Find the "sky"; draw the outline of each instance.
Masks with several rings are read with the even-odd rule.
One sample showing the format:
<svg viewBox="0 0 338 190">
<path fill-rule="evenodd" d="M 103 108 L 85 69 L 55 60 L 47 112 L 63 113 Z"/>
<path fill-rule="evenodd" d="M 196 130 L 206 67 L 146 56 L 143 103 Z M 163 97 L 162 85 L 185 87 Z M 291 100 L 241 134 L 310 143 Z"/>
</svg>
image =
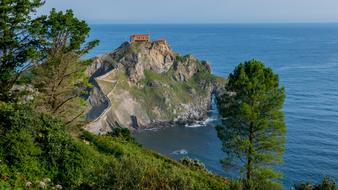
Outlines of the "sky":
<svg viewBox="0 0 338 190">
<path fill-rule="evenodd" d="M 46 5 L 39 10 L 39 14 L 46 14 L 53 8 L 60 10 L 73 9 L 77 17 L 84 19 L 92 24 L 99 23 L 193 23 L 271 23 L 326 22 L 338 22 L 338 0 L 47 0 Z"/>
</svg>

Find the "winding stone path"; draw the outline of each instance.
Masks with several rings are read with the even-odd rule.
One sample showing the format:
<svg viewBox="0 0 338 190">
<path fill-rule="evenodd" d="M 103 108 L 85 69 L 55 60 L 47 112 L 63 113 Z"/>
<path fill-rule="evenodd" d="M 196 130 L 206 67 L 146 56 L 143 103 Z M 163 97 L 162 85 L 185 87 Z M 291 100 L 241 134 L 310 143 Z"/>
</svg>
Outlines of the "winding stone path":
<svg viewBox="0 0 338 190">
<path fill-rule="evenodd" d="M 105 98 L 108 102 L 108 104 L 106 108 L 97 118 L 92 121 L 89 122 L 86 127 L 87 130 L 97 134 L 99 134 L 101 133 L 102 125 L 106 125 L 106 124 L 102 122 L 107 120 L 107 114 L 111 109 L 111 101 L 109 97 L 112 95 L 114 90 L 118 83 L 118 81 L 114 80 L 106 79 L 107 77 L 115 72 L 115 69 L 101 76 L 95 78 L 96 81 L 99 87 L 100 88 L 101 88 L 100 83 L 100 81 L 111 83 L 113 85 L 114 85 L 111 91 L 107 94 L 105 94 Z M 103 92 L 102 88 L 101 91 Z"/>
</svg>

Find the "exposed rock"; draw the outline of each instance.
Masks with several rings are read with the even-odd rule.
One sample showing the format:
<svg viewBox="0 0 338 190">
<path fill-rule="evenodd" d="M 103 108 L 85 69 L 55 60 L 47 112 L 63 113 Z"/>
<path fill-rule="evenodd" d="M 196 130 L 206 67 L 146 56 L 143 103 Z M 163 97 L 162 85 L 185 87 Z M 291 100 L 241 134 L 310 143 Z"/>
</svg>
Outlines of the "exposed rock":
<svg viewBox="0 0 338 190">
<path fill-rule="evenodd" d="M 10 92 L 12 97 L 14 97 L 18 98 L 18 103 L 21 104 L 26 104 L 32 102 L 37 95 L 38 95 L 38 91 L 31 85 L 14 85 L 11 90 Z"/>
<path fill-rule="evenodd" d="M 90 67 L 88 67 L 87 74 L 91 76 L 91 82 L 94 87 L 89 94 L 88 100 L 92 107 L 88 113 L 88 118 L 92 121 L 87 125 L 87 130 L 97 133 L 105 133 L 111 130 L 115 127 L 125 127 L 131 129 L 135 129 L 151 127 L 159 127 L 177 122 L 182 123 L 193 120 L 199 120 L 206 117 L 207 113 L 210 108 L 211 97 L 212 93 L 220 93 L 225 83 L 225 79 L 213 76 L 209 64 L 205 61 L 200 61 L 191 55 L 185 56 L 181 56 L 173 52 L 169 45 L 165 42 L 153 42 L 131 43 L 126 42 L 113 52 L 97 58 Z"/>
</svg>

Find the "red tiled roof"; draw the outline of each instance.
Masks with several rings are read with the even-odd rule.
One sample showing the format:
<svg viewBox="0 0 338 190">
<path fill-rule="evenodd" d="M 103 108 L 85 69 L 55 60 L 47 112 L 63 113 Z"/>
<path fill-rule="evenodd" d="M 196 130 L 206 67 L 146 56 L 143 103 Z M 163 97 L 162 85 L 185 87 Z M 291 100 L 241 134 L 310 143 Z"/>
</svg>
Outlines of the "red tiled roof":
<svg viewBox="0 0 338 190">
<path fill-rule="evenodd" d="M 130 36 L 134 36 L 132 37 L 137 36 L 142 36 L 149 37 L 149 34 L 133 34 Z"/>
</svg>

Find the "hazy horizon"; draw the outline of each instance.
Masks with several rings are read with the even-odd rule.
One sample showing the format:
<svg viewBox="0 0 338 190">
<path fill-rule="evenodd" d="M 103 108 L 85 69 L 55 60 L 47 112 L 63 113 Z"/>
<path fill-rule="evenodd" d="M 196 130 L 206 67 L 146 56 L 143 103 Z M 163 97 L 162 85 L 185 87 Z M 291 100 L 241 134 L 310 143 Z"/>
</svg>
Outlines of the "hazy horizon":
<svg viewBox="0 0 338 190">
<path fill-rule="evenodd" d="M 253 0 L 249 2 L 245 0 L 211 0 L 207 1 L 201 0 L 173 0 L 169 1 L 161 0 L 145 0 L 141 1 L 131 0 L 99 0 L 95 1 L 87 0 L 63 0 L 53 1 L 49 0 L 44 7 L 38 10 L 39 14 L 46 14 L 53 8 L 60 10 L 73 9 L 77 17 L 85 20 L 91 24 L 186 24 L 221 24 L 250 23 L 338 23 L 338 1 L 334 0 L 296 0 L 273 1 L 269 0 Z"/>
</svg>

